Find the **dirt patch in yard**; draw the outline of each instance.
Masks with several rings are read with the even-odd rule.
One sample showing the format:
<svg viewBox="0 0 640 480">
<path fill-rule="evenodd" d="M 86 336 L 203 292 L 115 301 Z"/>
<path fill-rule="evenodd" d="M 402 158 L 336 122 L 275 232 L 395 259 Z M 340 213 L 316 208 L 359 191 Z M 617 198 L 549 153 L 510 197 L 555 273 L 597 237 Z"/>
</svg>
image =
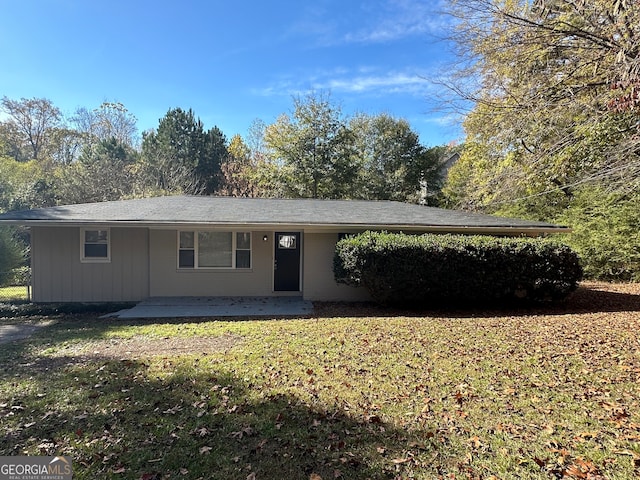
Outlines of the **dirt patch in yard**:
<svg viewBox="0 0 640 480">
<path fill-rule="evenodd" d="M 141 360 L 152 357 L 170 357 L 184 355 L 195 355 L 204 356 L 216 353 L 226 352 L 243 341 L 242 336 L 226 334 L 221 336 L 211 337 L 175 337 L 157 338 L 141 335 L 128 338 L 119 338 L 99 340 L 70 344 L 50 352 L 25 357 L 23 361 L 13 366 L 30 371 L 46 372 L 55 371 L 80 365 L 81 366 L 97 362 Z"/>
<path fill-rule="evenodd" d="M 161 355 L 204 354 L 228 350 L 242 341 L 242 337 L 235 335 L 225 335 L 217 337 L 199 337 L 177 338 L 173 337 L 158 339 L 153 339 L 143 336 L 139 336 L 128 339 L 114 339 L 96 344 L 93 352 L 103 356 L 122 358 L 130 358 Z"/>
<path fill-rule="evenodd" d="M 53 322 L 49 321 L 35 321 L 27 322 L 29 321 L 16 324 L 0 324 L 0 344 L 25 339 L 29 337 L 40 328 L 48 326 Z"/>
<path fill-rule="evenodd" d="M 242 337 L 229 334 L 215 337 L 182 337 L 153 338 L 146 336 L 136 336 L 129 338 L 117 338 L 90 342 L 79 345 L 70 345 L 57 351 L 53 356 L 58 357 L 75 357 L 121 359 L 131 359 L 165 355 L 169 356 L 193 354 L 210 354 L 216 352 L 227 351 L 242 342 Z"/>
</svg>

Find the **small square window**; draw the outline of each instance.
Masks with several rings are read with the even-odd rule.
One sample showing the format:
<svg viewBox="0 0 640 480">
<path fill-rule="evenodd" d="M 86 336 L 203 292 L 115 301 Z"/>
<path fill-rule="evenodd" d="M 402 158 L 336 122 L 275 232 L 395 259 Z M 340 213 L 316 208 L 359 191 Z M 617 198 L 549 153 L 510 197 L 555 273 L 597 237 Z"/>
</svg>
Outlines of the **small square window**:
<svg viewBox="0 0 640 480">
<path fill-rule="evenodd" d="M 81 261 L 86 262 L 110 262 L 110 233 L 109 229 L 81 229 Z"/>
</svg>

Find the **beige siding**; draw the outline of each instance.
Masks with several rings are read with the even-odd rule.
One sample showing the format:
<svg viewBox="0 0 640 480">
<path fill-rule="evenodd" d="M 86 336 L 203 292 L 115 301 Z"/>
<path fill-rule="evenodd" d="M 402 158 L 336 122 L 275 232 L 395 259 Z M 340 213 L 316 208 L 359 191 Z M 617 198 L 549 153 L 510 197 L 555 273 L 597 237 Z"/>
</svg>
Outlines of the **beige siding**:
<svg viewBox="0 0 640 480">
<path fill-rule="evenodd" d="M 371 299 L 368 293 L 364 288 L 358 288 L 337 284 L 334 279 L 333 270 L 333 260 L 335 249 L 335 245 L 338 240 L 338 233 L 305 233 L 304 238 L 303 279 L 303 295 L 305 299 L 320 301 L 363 301 Z"/>
<path fill-rule="evenodd" d="M 252 268 L 248 270 L 190 270 L 177 268 L 177 230 L 158 230 L 142 228 L 111 228 L 111 263 L 81 263 L 80 258 L 80 229 L 76 227 L 33 227 L 31 233 L 33 277 L 33 297 L 35 302 L 82 302 L 137 301 L 152 296 L 266 296 L 278 294 L 287 295 L 293 294 L 286 292 L 278 293 L 273 291 L 273 232 L 252 231 Z M 333 256 L 338 233 L 303 233 L 302 266 L 303 270 L 302 287 L 304 299 L 323 301 L 358 301 L 371 299 L 365 290 L 337 284 L 333 277 Z M 269 240 L 262 241 L 265 234 Z"/>
<path fill-rule="evenodd" d="M 273 232 L 252 231 L 252 269 L 177 269 L 177 230 L 150 230 L 150 296 L 266 296 L 273 295 L 272 277 L 273 273 L 273 256 L 271 250 L 273 246 Z M 268 241 L 263 241 L 263 235 L 268 235 Z"/>
<path fill-rule="evenodd" d="M 81 263 L 80 258 L 80 229 L 76 227 L 32 227 L 31 234 L 33 285 L 33 297 L 35 302 L 90 302 L 135 301 L 149 297 L 148 234 L 147 228 L 111 228 L 111 261 L 107 263 Z"/>
</svg>

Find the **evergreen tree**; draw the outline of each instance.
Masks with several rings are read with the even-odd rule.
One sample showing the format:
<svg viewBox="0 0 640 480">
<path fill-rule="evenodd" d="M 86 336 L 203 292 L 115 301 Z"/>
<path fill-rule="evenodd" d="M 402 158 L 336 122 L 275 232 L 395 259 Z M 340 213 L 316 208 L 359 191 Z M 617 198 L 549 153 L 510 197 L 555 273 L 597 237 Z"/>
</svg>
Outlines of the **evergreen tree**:
<svg viewBox="0 0 640 480">
<path fill-rule="evenodd" d="M 146 174 L 153 186 L 162 190 L 177 190 L 186 193 L 195 193 L 210 194 L 215 191 L 220 171 L 220 163 L 227 155 L 226 139 L 217 126 L 206 132 L 202 121 L 196 118 L 192 110 L 185 111 L 179 108 L 169 110 L 159 122 L 157 130 L 143 133 L 142 154 Z"/>
</svg>

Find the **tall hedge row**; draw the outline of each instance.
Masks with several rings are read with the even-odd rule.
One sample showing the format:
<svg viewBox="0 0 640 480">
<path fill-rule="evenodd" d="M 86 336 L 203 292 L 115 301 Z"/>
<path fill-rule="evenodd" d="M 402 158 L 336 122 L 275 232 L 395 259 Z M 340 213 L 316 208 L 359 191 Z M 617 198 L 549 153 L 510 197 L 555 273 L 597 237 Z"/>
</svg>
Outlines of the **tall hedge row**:
<svg viewBox="0 0 640 480">
<path fill-rule="evenodd" d="M 544 302 L 562 299 L 575 289 L 583 274 L 578 257 L 568 246 L 547 239 L 505 238 L 482 236 L 424 234 L 413 235 L 379 232 L 366 232 L 359 235 L 340 240 L 336 246 L 333 271 L 337 282 L 355 286 L 365 286 L 375 300 L 384 304 L 423 306 L 444 301 L 484 302 L 511 301 Z"/>
</svg>

